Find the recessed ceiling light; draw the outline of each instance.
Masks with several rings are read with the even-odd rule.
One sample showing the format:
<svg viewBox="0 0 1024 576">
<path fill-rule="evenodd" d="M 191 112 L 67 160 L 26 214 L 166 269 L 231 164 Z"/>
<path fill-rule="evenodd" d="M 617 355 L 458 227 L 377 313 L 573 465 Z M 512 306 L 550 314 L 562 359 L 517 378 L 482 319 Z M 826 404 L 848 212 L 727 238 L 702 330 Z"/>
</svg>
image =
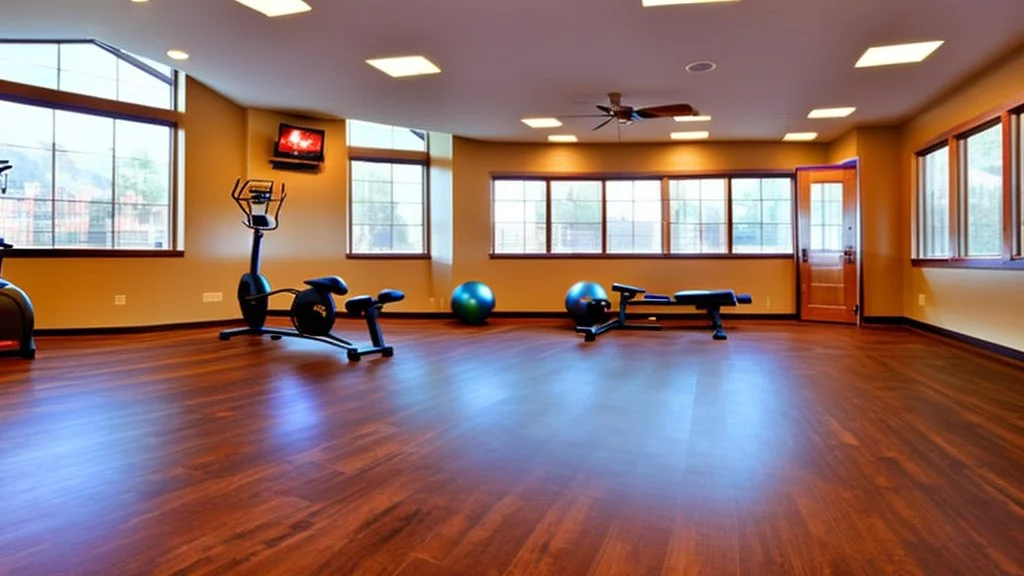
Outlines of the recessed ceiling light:
<svg viewBox="0 0 1024 576">
<path fill-rule="evenodd" d="M 702 122 L 711 121 L 712 117 L 710 116 L 703 115 L 701 116 L 677 116 L 673 117 L 676 122 Z"/>
<path fill-rule="evenodd" d="M 391 76 L 396 78 L 440 73 L 441 71 L 439 67 L 423 56 L 418 55 L 411 56 L 371 59 L 366 60 L 366 63 Z"/>
<path fill-rule="evenodd" d="M 815 132 L 797 132 L 793 133 L 788 133 L 784 136 L 783 141 L 811 141 L 817 138 L 818 134 Z"/>
<path fill-rule="evenodd" d="M 548 135 L 548 141 L 552 142 L 569 143 L 574 143 L 578 141 L 577 137 L 574 135 Z"/>
<path fill-rule="evenodd" d="M 706 139 L 710 136 L 708 131 L 685 131 L 681 132 L 671 132 L 670 137 L 675 140 L 693 140 Z"/>
<path fill-rule="evenodd" d="M 141 3 L 148 2 L 148 0 L 131 0 L 131 2 L 136 3 Z"/>
<path fill-rule="evenodd" d="M 882 66 L 898 64 L 917 63 L 923 61 L 942 45 L 945 41 L 932 41 L 873 47 L 869 48 L 861 57 L 855 65 L 856 68 Z"/>
<path fill-rule="evenodd" d="M 829 118 L 845 118 L 852 114 L 857 109 L 854 107 L 838 107 L 836 108 L 832 108 L 814 109 L 808 114 L 808 118 L 812 119 Z"/>
<path fill-rule="evenodd" d="M 189 54 L 181 50 L 171 49 L 166 52 L 167 56 L 175 60 L 185 60 L 189 58 Z"/>
<path fill-rule="evenodd" d="M 235 0 L 239 3 L 263 14 L 271 18 L 300 13 L 307 12 L 313 9 L 303 0 Z"/>
<path fill-rule="evenodd" d="M 719 3 L 726 3 L 737 2 L 741 0 L 642 0 L 642 6 L 647 7 L 674 5 L 698 4 Z"/>
<path fill-rule="evenodd" d="M 714 62 L 708 61 L 697 61 L 686 65 L 684 68 L 688 73 L 702 73 L 709 72 L 715 69 L 717 66 Z"/>
<path fill-rule="evenodd" d="M 521 121 L 525 124 L 533 128 L 550 128 L 562 126 L 562 122 L 556 118 L 544 117 L 540 117 L 536 118 L 523 118 Z"/>
</svg>

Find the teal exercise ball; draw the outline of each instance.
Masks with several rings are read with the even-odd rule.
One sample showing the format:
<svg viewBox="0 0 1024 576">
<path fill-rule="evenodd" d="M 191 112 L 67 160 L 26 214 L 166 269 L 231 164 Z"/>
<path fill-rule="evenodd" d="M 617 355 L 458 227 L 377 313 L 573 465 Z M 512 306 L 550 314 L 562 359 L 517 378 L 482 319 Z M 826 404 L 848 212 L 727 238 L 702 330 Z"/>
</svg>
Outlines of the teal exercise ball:
<svg viewBox="0 0 1024 576">
<path fill-rule="evenodd" d="M 605 307 L 588 306 L 588 302 L 595 300 L 608 300 L 608 296 L 603 286 L 598 283 L 589 281 L 580 281 L 572 285 L 566 293 L 565 302 L 565 307 L 567 311 L 578 326 L 591 326 L 602 322 L 605 317 Z"/>
<path fill-rule="evenodd" d="M 459 285 L 454 289 L 451 300 L 451 310 L 460 321 L 470 324 L 483 324 L 495 307 L 495 298 L 492 289 L 484 283 L 479 281 L 468 281 Z"/>
</svg>

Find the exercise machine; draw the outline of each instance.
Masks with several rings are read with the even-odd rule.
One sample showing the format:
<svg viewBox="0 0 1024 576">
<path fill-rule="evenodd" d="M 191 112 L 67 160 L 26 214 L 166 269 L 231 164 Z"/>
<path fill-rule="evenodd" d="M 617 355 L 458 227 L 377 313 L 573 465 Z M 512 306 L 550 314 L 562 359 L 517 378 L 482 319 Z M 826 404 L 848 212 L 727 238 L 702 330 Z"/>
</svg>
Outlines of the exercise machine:
<svg viewBox="0 0 1024 576">
<path fill-rule="evenodd" d="M 349 298 L 345 303 L 345 309 L 351 315 L 365 318 L 372 346 L 361 348 L 349 341 L 331 333 L 336 319 L 336 306 L 333 296 L 346 296 L 350 289 L 339 276 L 326 276 L 303 281 L 309 287 L 301 290 L 293 288 L 272 290 L 270 283 L 260 272 L 262 243 L 265 233 L 277 229 L 280 224 L 279 216 L 287 195 L 282 182 L 279 193 L 275 193 L 275 181 L 255 179 L 242 182 L 237 179 L 230 195 L 245 215 L 243 224 L 253 231 L 249 271 L 242 275 L 237 292 L 238 302 L 247 327 L 222 331 L 219 335 L 220 340 L 226 341 L 241 335 L 269 335 L 273 341 L 288 337 L 312 340 L 347 350 L 349 361 L 356 361 L 365 356 L 378 353 L 385 357 L 393 356 L 394 348 L 386 344 L 378 320 L 380 312 L 386 304 L 404 300 L 404 293 L 397 290 L 383 290 L 376 296 L 362 295 Z M 294 295 L 289 313 L 294 329 L 266 327 L 265 323 L 269 313 L 269 300 L 271 296 L 285 293 Z"/>
<path fill-rule="evenodd" d="M 2 278 L 2 266 L 5 251 L 14 248 L 0 236 L 0 355 L 18 355 L 26 359 L 34 359 L 36 352 L 34 340 L 34 308 L 27 294 L 15 285 Z M 8 172 L 14 167 L 9 160 L 0 160 L 0 194 L 7 194 Z"/>
<path fill-rule="evenodd" d="M 699 310 L 706 311 L 712 323 L 714 340 L 727 340 L 721 318 L 721 308 L 753 303 L 749 294 L 737 294 L 732 290 L 693 290 L 676 292 L 673 296 L 658 294 L 650 294 L 643 288 L 621 284 L 612 284 L 612 291 L 619 294 L 619 303 L 617 316 L 606 322 L 593 326 L 577 326 L 576 333 L 582 333 L 586 342 L 594 342 L 599 335 L 614 329 L 641 330 L 662 330 L 661 324 L 655 323 L 628 323 L 627 311 L 630 306 L 692 306 Z M 594 308 L 596 312 L 610 309 L 611 303 L 604 299 L 594 299 L 587 303 L 588 308 Z"/>
</svg>

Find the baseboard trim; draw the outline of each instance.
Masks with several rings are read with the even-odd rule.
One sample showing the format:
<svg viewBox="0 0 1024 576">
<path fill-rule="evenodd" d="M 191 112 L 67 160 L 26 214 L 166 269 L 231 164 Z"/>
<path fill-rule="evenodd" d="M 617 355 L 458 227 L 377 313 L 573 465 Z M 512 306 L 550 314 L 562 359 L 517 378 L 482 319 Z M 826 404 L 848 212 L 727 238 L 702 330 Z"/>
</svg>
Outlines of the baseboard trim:
<svg viewBox="0 0 1024 576">
<path fill-rule="evenodd" d="M 1019 350 L 934 325 L 910 318 L 904 318 L 905 325 L 911 328 L 947 339 L 952 340 L 995 355 L 1018 362 L 1024 363 L 1024 351 Z"/>
<path fill-rule="evenodd" d="M 40 337 L 59 336 L 91 336 L 114 335 L 127 335 L 180 330 L 229 327 L 243 324 L 242 319 L 232 319 L 230 320 L 222 320 L 176 323 L 136 326 L 102 327 L 76 328 L 60 328 L 38 329 L 34 330 L 34 336 Z"/>
</svg>

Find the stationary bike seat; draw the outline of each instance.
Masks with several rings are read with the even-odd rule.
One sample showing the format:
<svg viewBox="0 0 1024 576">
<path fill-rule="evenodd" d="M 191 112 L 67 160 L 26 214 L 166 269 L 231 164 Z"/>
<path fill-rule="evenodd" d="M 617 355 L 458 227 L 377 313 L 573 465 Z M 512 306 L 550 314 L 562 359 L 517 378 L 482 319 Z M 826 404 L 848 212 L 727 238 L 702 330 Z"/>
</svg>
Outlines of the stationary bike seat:
<svg viewBox="0 0 1024 576">
<path fill-rule="evenodd" d="M 319 292 L 324 292 L 341 296 L 347 295 L 349 290 L 346 284 L 340 277 L 334 276 L 330 276 L 306 280 L 304 283 Z"/>
<path fill-rule="evenodd" d="M 348 299 L 345 303 L 345 307 L 347 312 L 353 315 L 360 315 L 379 303 L 372 296 L 366 295 L 361 295 Z"/>
<path fill-rule="evenodd" d="M 379 292 L 376 299 L 382 304 L 397 302 L 404 300 L 405 295 L 402 291 L 390 289 L 384 289 Z"/>
</svg>

